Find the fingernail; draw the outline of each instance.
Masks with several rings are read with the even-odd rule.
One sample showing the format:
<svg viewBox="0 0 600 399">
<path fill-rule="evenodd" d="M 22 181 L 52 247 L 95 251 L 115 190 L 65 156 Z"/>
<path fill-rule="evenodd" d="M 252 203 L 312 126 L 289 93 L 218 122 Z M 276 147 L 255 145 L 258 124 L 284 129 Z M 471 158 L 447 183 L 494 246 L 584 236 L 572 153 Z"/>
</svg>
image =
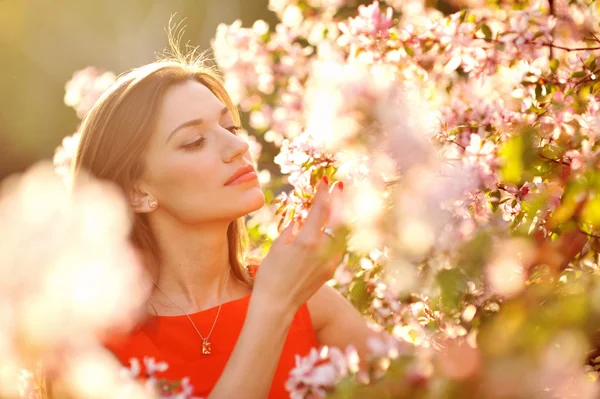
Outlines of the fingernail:
<svg viewBox="0 0 600 399">
<path fill-rule="evenodd" d="M 325 183 L 327 185 L 329 185 L 329 179 L 325 174 L 322 179 Z"/>
</svg>

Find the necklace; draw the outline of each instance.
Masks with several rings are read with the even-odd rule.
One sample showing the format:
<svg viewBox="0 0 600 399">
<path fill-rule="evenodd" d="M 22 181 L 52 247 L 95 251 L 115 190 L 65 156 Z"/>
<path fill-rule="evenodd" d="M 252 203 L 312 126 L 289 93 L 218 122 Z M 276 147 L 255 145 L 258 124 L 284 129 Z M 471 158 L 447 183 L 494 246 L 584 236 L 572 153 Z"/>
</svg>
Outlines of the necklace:
<svg viewBox="0 0 600 399">
<path fill-rule="evenodd" d="M 184 314 L 188 319 L 192 325 L 195 330 L 202 340 L 202 354 L 205 355 L 211 354 L 211 344 L 209 340 L 215 326 L 221 310 L 222 303 L 219 305 L 215 319 L 209 332 L 207 336 L 203 337 L 195 325 L 190 316 L 177 305 L 155 282 L 154 284 L 158 290 Z M 230 273 L 228 272 L 225 284 L 225 290 L 227 287 L 228 281 Z"/>
</svg>

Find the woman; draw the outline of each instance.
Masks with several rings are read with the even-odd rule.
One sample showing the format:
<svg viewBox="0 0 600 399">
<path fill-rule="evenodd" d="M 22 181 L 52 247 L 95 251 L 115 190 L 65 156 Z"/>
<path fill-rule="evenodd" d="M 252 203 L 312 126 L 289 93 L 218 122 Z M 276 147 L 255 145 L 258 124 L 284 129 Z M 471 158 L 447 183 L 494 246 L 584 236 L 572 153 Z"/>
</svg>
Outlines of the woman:
<svg viewBox="0 0 600 399">
<path fill-rule="evenodd" d="M 313 206 L 303 226 L 290 226 L 284 230 L 258 268 L 249 273 L 244 264 L 244 216 L 262 207 L 265 200 L 254 171 L 248 143 L 237 135 L 239 116 L 217 75 L 198 61 L 181 57 L 145 65 L 124 75 L 99 100 L 85 118 L 81 127 L 82 136 L 75 160 L 75 170 L 86 169 L 98 178 L 115 181 L 129 197 L 133 214 L 132 240 L 143 254 L 156 287 L 148 300 L 148 319 L 128 336 L 106 345 L 127 366 L 130 358 L 150 356 L 170 364 L 164 378 L 177 379 L 190 376 L 196 395 L 211 398 L 288 398 L 284 385 L 296 355 L 305 356 L 313 346 L 328 345 L 343 348 L 354 343 L 360 355 L 367 356 L 366 338 L 373 333 L 359 314 L 344 298 L 324 283 L 330 278 L 343 252 L 343 240 L 332 233 L 337 227 L 328 224 L 332 198 L 344 189 L 340 182 L 330 188 L 326 178 L 319 183 Z"/>
</svg>

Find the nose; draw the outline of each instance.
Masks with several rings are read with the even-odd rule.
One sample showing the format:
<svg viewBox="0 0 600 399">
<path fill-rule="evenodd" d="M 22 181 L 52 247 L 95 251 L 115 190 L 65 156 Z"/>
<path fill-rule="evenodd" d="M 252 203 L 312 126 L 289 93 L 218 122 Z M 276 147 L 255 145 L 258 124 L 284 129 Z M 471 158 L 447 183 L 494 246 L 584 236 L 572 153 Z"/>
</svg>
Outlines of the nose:
<svg viewBox="0 0 600 399">
<path fill-rule="evenodd" d="M 239 136 L 235 134 L 233 134 L 229 131 L 224 129 L 227 134 L 227 139 L 224 151 L 224 162 L 228 163 L 234 160 L 239 156 L 244 156 L 248 152 L 249 148 L 249 144 L 246 140 Z"/>
</svg>

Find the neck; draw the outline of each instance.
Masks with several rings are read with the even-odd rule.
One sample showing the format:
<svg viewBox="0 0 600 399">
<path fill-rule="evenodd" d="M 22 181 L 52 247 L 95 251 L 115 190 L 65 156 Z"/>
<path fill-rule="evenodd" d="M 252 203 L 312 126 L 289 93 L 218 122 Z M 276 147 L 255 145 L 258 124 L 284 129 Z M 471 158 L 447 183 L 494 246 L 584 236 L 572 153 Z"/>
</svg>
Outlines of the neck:
<svg viewBox="0 0 600 399">
<path fill-rule="evenodd" d="M 234 277 L 229 259 L 229 247 L 227 235 L 228 222 L 222 221 L 193 226 L 155 218 L 150 221 L 160 251 L 161 257 L 156 284 L 161 289 L 153 291 L 149 303 L 154 306 L 154 311 L 160 314 L 170 314 L 193 313 L 207 309 L 248 294 L 250 288 Z"/>
</svg>

